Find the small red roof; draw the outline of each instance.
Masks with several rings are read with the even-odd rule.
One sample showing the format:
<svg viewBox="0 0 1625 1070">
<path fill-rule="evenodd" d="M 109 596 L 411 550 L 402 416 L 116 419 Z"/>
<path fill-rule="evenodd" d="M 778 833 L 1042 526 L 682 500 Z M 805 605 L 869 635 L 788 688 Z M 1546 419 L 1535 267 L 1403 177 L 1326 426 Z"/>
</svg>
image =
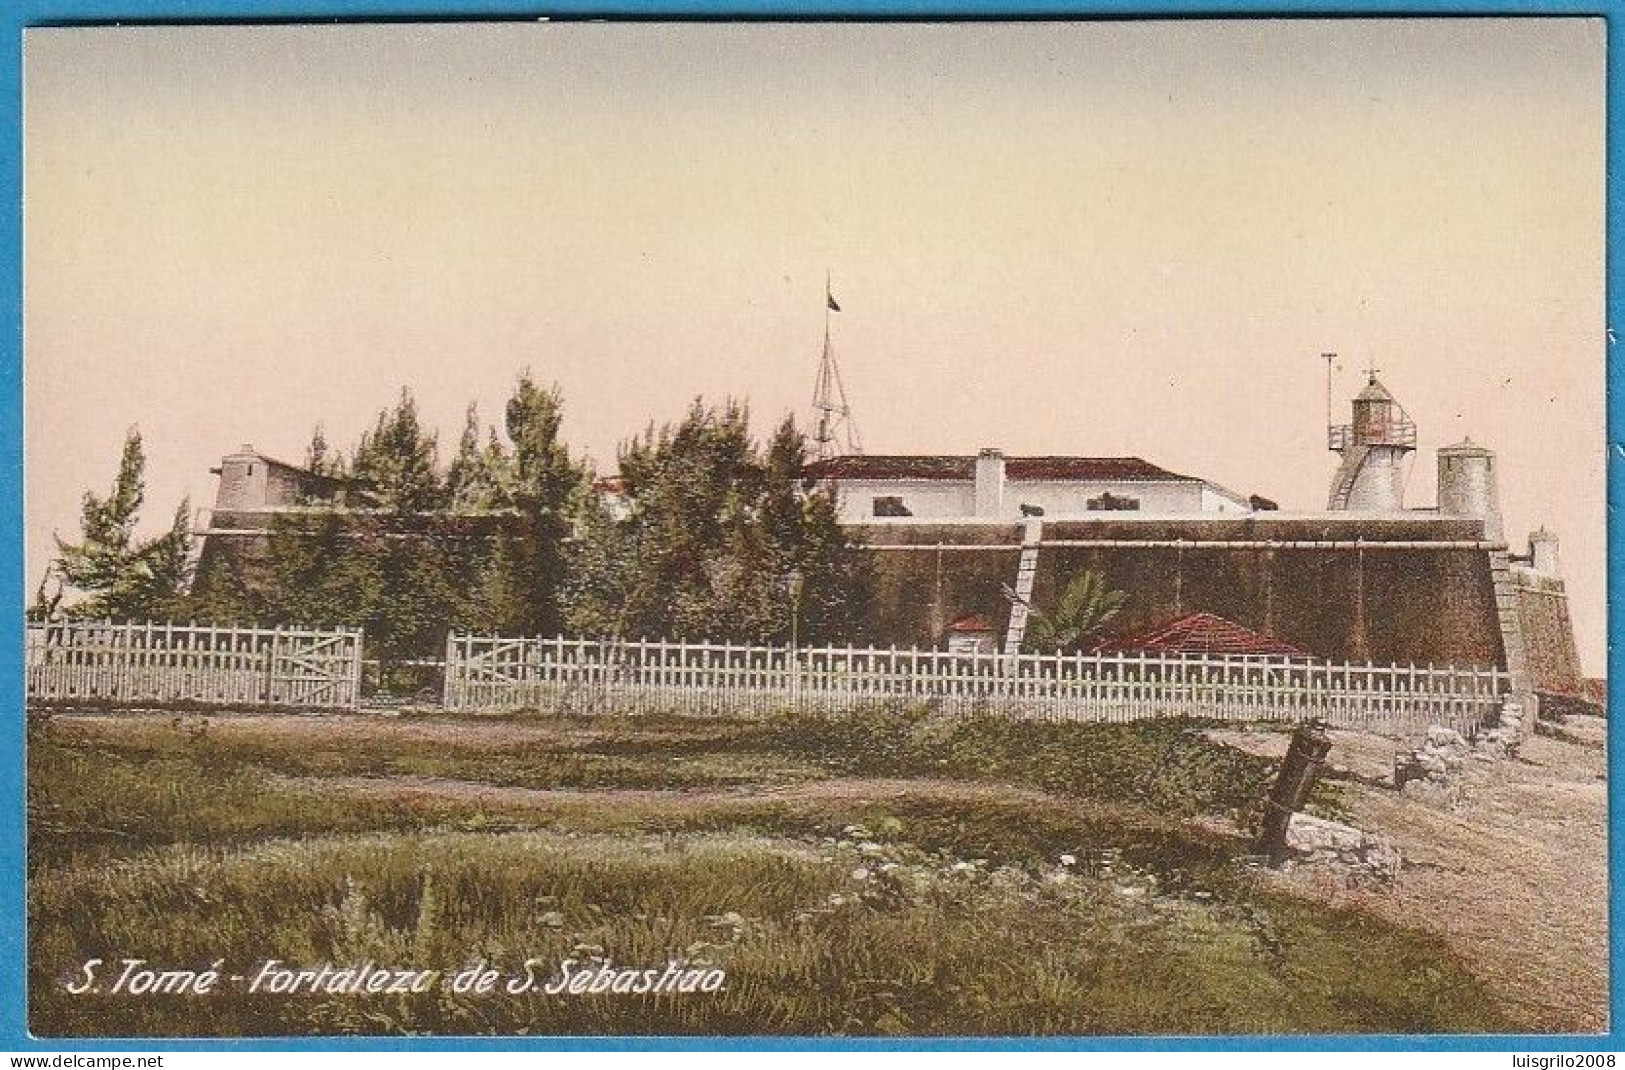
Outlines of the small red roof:
<svg viewBox="0 0 1625 1070">
<path fill-rule="evenodd" d="M 1191 612 L 1175 618 L 1150 630 L 1103 641 L 1093 648 L 1099 653 L 1127 653 L 1206 654 L 1269 657 L 1304 658 L 1312 656 L 1309 652 L 1281 640 L 1263 635 L 1227 619 L 1205 612 Z"/>
<path fill-rule="evenodd" d="M 957 633 L 990 632 L 994 631 L 993 625 L 983 616 L 979 614 L 970 614 L 959 617 L 948 626 L 948 631 Z"/>
</svg>

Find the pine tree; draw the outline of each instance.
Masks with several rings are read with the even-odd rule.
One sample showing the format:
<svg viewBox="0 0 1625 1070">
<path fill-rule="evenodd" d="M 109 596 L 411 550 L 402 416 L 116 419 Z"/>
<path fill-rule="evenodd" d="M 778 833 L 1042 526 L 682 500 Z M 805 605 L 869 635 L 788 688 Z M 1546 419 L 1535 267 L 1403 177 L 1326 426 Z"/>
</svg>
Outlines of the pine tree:
<svg viewBox="0 0 1625 1070">
<path fill-rule="evenodd" d="M 446 494 L 437 471 L 437 435 L 424 430 L 419 420 L 415 402 L 409 390 L 403 387 L 395 409 L 380 411 L 373 429 L 364 434 L 350 465 L 350 475 L 377 507 L 387 512 L 410 513 L 434 511 L 445 506 Z"/>
<path fill-rule="evenodd" d="M 482 448 L 477 406 L 472 403 L 468 406 L 464 427 L 456 454 L 448 470 L 447 491 L 450 507 L 457 512 L 483 512 L 498 511 L 510 507 L 512 498 L 510 463 L 507 453 L 494 428 L 488 428 L 485 444 Z"/>
<path fill-rule="evenodd" d="M 647 431 L 620 450 L 621 473 L 634 503 L 631 517 L 621 525 L 620 561 L 599 571 L 614 578 L 627 628 L 637 635 L 784 642 L 795 632 L 806 639 L 860 638 L 872 581 L 862 558 L 839 524 L 833 501 L 827 494 L 805 492 L 802 472 L 806 453 L 805 438 L 788 418 L 779 425 L 762 456 L 748 434 L 748 411 L 734 402 L 711 408 L 696 400 L 681 423 Z"/>
<path fill-rule="evenodd" d="M 614 518 L 591 485 L 590 476 L 584 477 L 570 507 L 574 532 L 566 547 L 560 599 L 564 628 L 572 634 L 595 636 L 625 636 L 628 629 L 625 562 L 629 559 L 630 525 Z"/>
<path fill-rule="evenodd" d="M 717 409 L 696 398 L 682 422 L 656 430 L 652 427 L 620 449 L 620 473 L 635 504 L 626 551 L 626 616 L 630 627 L 638 633 L 675 638 L 719 638 L 716 585 L 731 588 L 735 597 L 740 596 L 741 571 L 718 566 L 729 532 L 746 520 L 762 479 L 748 431 L 748 413 L 732 400 Z"/>
<path fill-rule="evenodd" d="M 44 572 L 35 593 L 33 601 L 26 612 L 26 620 L 33 622 L 49 621 L 56 618 L 64 593 L 62 577 L 54 560 Z"/>
<path fill-rule="evenodd" d="M 307 446 L 304 463 L 304 467 L 314 474 L 322 476 L 337 474 L 329 468 L 335 458 L 330 457 L 329 447 L 325 435 L 323 424 L 318 422 L 313 429 L 311 440 Z"/>
<path fill-rule="evenodd" d="M 152 618 L 171 615 L 186 616 L 186 596 L 190 579 L 189 570 L 193 539 L 190 526 L 191 509 L 189 499 L 183 499 L 176 509 L 167 532 L 141 545 L 137 550 L 138 566 L 125 612 L 129 617 Z"/>
<path fill-rule="evenodd" d="M 70 544 L 57 537 L 58 558 L 55 565 L 66 585 L 88 596 L 70 609 L 74 615 L 132 620 L 166 616 L 182 605 L 189 579 L 187 572 L 191 542 L 188 502 L 181 503 L 166 534 L 141 541 L 134 536 L 144 498 L 145 459 L 139 430 L 133 428 L 127 433 L 113 487 L 105 499 L 87 491 L 82 499 L 81 542 Z"/>
<path fill-rule="evenodd" d="M 503 590 L 518 619 L 511 621 L 513 628 L 527 635 L 557 632 L 563 624 L 561 597 L 564 580 L 565 547 L 572 531 L 571 505 L 586 477 L 584 468 L 572 460 L 561 438 L 562 400 L 557 388 L 540 389 L 527 371 L 522 373 L 505 409 L 505 428 L 512 444 L 508 498 L 517 514 L 492 561 L 505 572 L 489 581 Z"/>
<path fill-rule="evenodd" d="M 863 642 L 869 638 L 876 581 L 872 559 L 840 523 L 835 497 L 830 490 L 816 490 L 802 498 L 799 532 L 794 555 L 794 568 L 804 578 L 798 606 L 798 632 L 804 640 L 814 642 L 830 641 Z"/>
<path fill-rule="evenodd" d="M 765 465 L 765 481 L 763 492 L 762 523 L 774 545 L 783 548 L 795 547 L 801 540 L 803 523 L 803 508 L 800 485 L 806 454 L 805 438 L 795 425 L 793 416 L 787 415 L 776 430 L 769 444 Z"/>
</svg>

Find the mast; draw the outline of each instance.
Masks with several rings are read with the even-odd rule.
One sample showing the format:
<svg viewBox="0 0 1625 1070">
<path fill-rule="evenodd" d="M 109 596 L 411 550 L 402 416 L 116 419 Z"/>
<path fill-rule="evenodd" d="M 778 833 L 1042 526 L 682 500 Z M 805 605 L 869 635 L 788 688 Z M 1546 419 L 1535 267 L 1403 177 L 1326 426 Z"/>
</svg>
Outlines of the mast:
<svg viewBox="0 0 1625 1070">
<path fill-rule="evenodd" d="M 827 460 L 842 454 L 861 454 L 861 441 L 849 405 L 832 344 L 830 315 L 841 310 L 832 293 L 829 275 L 826 271 L 826 296 L 822 355 L 816 379 L 812 405 L 815 415 L 812 461 Z"/>
</svg>

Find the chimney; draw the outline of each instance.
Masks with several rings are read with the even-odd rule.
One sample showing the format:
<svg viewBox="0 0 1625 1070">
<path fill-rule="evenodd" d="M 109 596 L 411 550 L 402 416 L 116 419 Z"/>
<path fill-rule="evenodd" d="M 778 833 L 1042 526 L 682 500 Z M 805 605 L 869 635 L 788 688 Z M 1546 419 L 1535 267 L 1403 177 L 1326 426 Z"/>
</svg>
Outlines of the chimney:
<svg viewBox="0 0 1625 1070">
<path fill-rule="evenodd" d="M 1005 474 L 1005 459 L 1000 448 L 986 447 L 981 449 L 977 458 L 975 473 L 974 514 L 978 517 L 996 517 L 1002 515 Z"/>
</svg>

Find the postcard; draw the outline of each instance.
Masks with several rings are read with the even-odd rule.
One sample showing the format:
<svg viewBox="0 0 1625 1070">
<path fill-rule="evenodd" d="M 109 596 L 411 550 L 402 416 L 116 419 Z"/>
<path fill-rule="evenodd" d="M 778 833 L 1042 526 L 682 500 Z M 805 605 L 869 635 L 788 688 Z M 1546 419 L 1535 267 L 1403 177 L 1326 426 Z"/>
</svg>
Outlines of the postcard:
<svg viewBox="0 0 1625 1070">
<path fill-rule="evenodd" d="M 24 34 L 27 1029 L 42 1041 L 354 1037 L 953 1038 L 1603 1034 L 1609 1031 L 1604 256 L 1605 21 L 1561 17 L 957 22 L 439 22 L 38 27 Z"/>
</svg>

